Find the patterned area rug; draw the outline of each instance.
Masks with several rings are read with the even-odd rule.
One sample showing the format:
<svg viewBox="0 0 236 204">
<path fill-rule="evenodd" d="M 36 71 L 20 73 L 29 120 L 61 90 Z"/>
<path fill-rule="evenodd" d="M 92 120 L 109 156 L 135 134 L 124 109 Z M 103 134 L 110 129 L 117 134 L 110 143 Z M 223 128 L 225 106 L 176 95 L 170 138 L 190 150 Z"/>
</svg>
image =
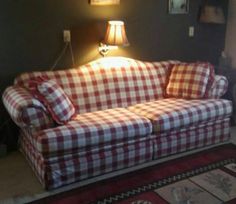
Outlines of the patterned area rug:
<svg viewBox="0 0 236 204">
<path fill-rule="evenodd" d="M 170 161 L 111 179 L 93 184 L 54 196 L 43 199 L 33 203 L 67 204 L 68 203 L 72 204 L 76 203 L 83 204 L 93 203 L 102 204 L 116 203 L 123 204 L 164 204 L 168 203 L 181 204 L 201 204 L 236 203 L 236 146 L 232 145 L 225 145 L 216 148 L 198 153 L 193 155 Z"/>
</svg>

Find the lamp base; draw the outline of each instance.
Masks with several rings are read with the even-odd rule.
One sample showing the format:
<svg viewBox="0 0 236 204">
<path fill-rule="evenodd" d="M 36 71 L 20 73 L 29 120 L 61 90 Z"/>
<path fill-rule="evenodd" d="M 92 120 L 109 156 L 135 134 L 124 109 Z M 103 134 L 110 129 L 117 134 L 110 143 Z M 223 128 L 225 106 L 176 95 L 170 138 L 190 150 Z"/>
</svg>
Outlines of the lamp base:
<svg viewBox="0 0 236 204">
<path fill-rule="evenodd" d="M 107 45 L 101 42 L 100 44 L 99 42 L 99 48 L 98 49 L 100 54 L 104 57 L 108 54 L 109 49 Z"/>
<path fill-rule="evenodd" d="M 105 43 L 100 42 L 99 44 L 99 48 L 98 49 L 100 54 L 104 57 L 108 54 L 109 50 L 113 50 L 118 49 L 118 46 L 114 46 L 103 44 Z"/>
</svg>

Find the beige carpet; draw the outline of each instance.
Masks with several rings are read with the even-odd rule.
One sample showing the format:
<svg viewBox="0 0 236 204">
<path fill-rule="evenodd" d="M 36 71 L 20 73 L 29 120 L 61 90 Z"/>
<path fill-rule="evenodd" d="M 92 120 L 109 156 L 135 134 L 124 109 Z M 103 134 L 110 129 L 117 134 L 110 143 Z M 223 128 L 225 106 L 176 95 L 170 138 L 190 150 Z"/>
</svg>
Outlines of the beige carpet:
<svg viewBox="0 0 236 204">
<path fill-rule="evenodd" d="M 32 171 L 26 160 L 24 159 L 23 155 L 19 152 L 13 152 L 11 153 L 5 157 L 0 158 L 0 181 L 1 185 L 0 186 L 1 190 L 0 191 L 0 202 L 8 198 L 15 199 L 19 199 L 20 197 L 29 196 L 33 196 L 34 194 L 41 193 L 44 191 L 42 187 Z M 11 203 L 13 202 L 8 202 Z"/>
<path fill-rule="evenodd" d="M 0 203 L 9 204 L 13 204 L 25 203 L 25 201 L 32 198 L 36 198 L 43 197 L 47 195 L 56 193 L 61 191 L 70 189 L 70 185 L 62 189 L 57 190 L 49 192 L 44 190 L 39 182 L 21 153 L 17 151 L 11 153 L 4 157 L 0 158 Z M 232 142 L 236 145 L 236 127 L 232 127 Z"/>
</svg>

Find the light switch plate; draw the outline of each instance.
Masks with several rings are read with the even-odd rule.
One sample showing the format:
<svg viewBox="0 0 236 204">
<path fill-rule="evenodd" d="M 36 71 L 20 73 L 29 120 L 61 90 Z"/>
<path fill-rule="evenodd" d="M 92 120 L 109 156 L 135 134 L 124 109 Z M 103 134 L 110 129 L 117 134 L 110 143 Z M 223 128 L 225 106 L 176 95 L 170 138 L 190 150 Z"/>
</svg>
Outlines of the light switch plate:
<svg viewBox="0 0 236 204">
<path fill-rule="evenodd" d="M 63 33 L 63 38 L 65 43 L 70 42 L 71 42 L 71 35 L 70 30 L 64 30 Z"/>
<path fill-rule="evenodd" d="M 194 37 L 194 29 L 195 31 L 194 27 L 195 26 L 189 26 L 189 37 Z"/>
</svg>

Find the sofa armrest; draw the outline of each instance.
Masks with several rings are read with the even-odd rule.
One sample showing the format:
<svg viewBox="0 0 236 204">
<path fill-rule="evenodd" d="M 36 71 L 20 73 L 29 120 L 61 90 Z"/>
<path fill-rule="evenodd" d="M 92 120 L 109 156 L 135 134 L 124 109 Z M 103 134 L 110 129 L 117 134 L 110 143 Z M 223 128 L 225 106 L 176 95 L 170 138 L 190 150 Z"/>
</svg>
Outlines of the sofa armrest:
<svg viewBox="0 0 236 204">
<path fill-rule="evenodd" d="M 46 108 L 44 107 L 42 103 L 32 96 L 25 88 L 17 86 L 12 86 L 7 88 L 4 92 L 2 97 L 4 106 L 5 106 L 12 119 L 19 127 L 23 127 L 32 128 L 36 130 L 48 128 L 55 126 L 53 121 L 47 112 Z"/>
<path fill-rule="evenodd" d="M 221 75 L 216 75 L 213 83 L 209 91 L 208 92 L 206 97 L 209 98 L 213 98 L 218 99 L 222 97 L 227 91 L 228 87 L 228 81 L 226 77 Z"/>
</svg>

